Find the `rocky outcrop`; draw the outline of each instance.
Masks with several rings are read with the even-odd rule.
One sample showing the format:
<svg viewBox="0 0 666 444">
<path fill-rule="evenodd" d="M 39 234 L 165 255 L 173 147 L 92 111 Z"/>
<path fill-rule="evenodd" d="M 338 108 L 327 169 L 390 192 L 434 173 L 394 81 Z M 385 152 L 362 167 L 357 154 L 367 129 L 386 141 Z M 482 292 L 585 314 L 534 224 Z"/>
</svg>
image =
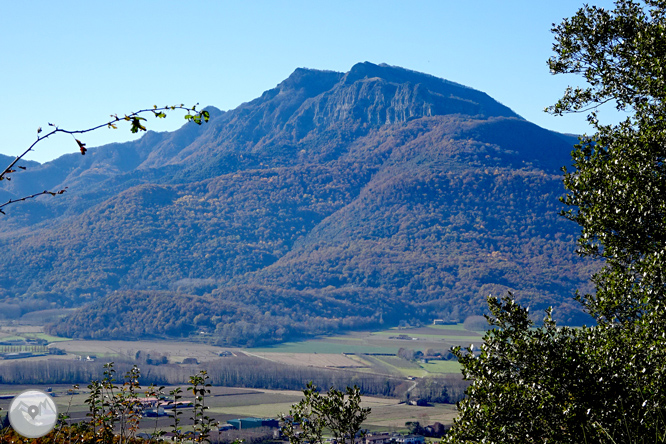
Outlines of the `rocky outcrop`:
<svg viewBox="0 0 666 444">
<path fill-rule="evenodd" d="M 237 116 L 231 118 L 229 125 L 237 129 L 241 125 L 245 126 L 251 135 L 251 142 L 259 143 L 269 132 L 274 139 L 276 129 L 293 141 L 301 140 L 316 128 L 317 131 L 339 125 L 357 130 L 404 122 L 418 118 L 438 115 L 459 114 L 485 118 L 492 117 L 519 117 L 512 111 L 481 92 L 452 82 L 401 68 L 364 62 L 357 64 L 347 74 L 299 68 L 286 80 L 254 101 L 240 107 Z"/>
</svg>

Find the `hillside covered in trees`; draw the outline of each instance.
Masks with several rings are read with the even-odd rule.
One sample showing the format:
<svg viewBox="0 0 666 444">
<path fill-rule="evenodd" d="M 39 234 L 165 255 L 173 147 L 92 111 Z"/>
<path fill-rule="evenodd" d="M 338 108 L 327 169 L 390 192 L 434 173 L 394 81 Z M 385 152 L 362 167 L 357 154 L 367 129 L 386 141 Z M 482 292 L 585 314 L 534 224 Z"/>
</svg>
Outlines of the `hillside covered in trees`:
<svg viewBox="0 0 666 444">
<path fill-rule="evenodd" d="M 203 331 L 219 344 L 262 344 L 307 335 L 406 322 L 428 322 L 437 317 L 455 322 L 484 311 L 486 297 L 512 291 L 522 302 L 537 310 L 553 305 L 555 318 L 573 325 L 587 320 L 571 297 L 577 288 L 586 289 L 594 264 L 578 260 L 574 252 L 577 227 L 558 215 L 563 188 L 560 167 L 568 164 L 575 137 L 550 132 L 528 122 L 482 92 L 424 74 L 390 66 L 359 63 L 346 73 L 301 69 L 257 99 L 225 113 L 210 107 L 211 121 L 206 125 L 187 124 L 176 132 L 148 133 L 138 141 L 90 149 L 87 156 L 68 155 L 42 165 L 32 164 L 0 189 L 0 198 L 12 198 L 33 189 L 69 188 L 65 195 L 14 206 L 0 222 L 0 298 L 4 316 L 16 317 L 38 310 L 79 307 L 78 311 L 50 326 L 50 333 L 76 337 L 103 338 L 186 336 Z"/>
</svg>

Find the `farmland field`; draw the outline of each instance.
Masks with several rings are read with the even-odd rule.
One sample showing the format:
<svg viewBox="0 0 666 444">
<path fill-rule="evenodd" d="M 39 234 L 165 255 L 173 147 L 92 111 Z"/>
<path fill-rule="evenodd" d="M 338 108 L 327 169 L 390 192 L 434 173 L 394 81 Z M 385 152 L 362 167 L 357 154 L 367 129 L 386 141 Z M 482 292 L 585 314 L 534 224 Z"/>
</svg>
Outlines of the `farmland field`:
<svg viewBox="0 0 666 444">
<path fill-rule="evenodd" d="M 459 367 L 456 362 L 442 361 L 431 361 L 427 364 L 404 361 L 395 356 L 400 348 L 425 351 L 430 349 L 446 353 L 454 345 L 466 346 L 472 343 L 481 341 L 482 334 L 465 330 L 461 325 L 438 325 L 407 329 L 393 329 L 371 332 L 352 332 L 348 334 L 280 344 L 274 346 L 245 349 L 212 346 L 207 344 L 170 340 L 119 341 L 83 340 L 73 340 L 52 337 L 41 332 L 39 327 L 31 326 L 2 327 L 0 335 L 4 341 L 34 339 L 42 339 L 65 351 L 66 355 L 27 358 L 27 360 L 68 359 L 93 355 L 99 360 L 135 359 L 137 354 L 166 357 L 170 363 L 179 363 L 188 358 L 195 358 L 200 364 L 218 359 L 221 352 L 228 351 L 234 354 L 244 353 L 270 361 L 299 366 L 346 369 L 362 372 L 403 377 L 411 376 L 420 377 L 439 374 L 459 373 Z M 6 350 L 18 351 L 14 345 Z"/>
<path fill-rule="evenodd" d="M 461 370 L 460 364 L 456 361 L 430 361 L 427 363 L 420 363 L 419 366 L 424 370 L 429 373 L 442 373 L 446 374 L 451 373 L 459 373 Z"/>
<path fill-rule="evenodd" d="M 456 326 L 429 326 L 416 329 L 404 330 L 393 330 L 374 332 L 373 335 L 380 337 L 396 337 L 400 335 L 404 335 L 412 338 L 411 340 L 416 342 L 423 341 L 431 341 L 438 342 L 442 341 L 457 345 L 467 345 L 471 342 L 478 342 L 482 339 L 482 334 L 465 330 L 461 330 L 456 328 L 440 328 L 443 327 L 458 327 Z M 410 341 L 402 339 L 401 342 L 408 342 Z"/>
<path fill-rule="evenodd" d="M 357 368 L 364 367 L 363 364 L 342 354 L 318 353 L 290 353 L 268 352 L 256 351 L 253 349 L 249 350 L 244 350 L 245 354 L 258 357 L 276 362 L 281 362 L 286 364 L 304 366 L 326 367 L 339 368 Z"/>
<path fill-rule="evenodd" d="M 12 325 L 10 326 L 0 326 L 0 336 L 13 335 L 11 334 L 17 335 L 21 335 L 27 333 L 43 333 L 43 326 L 25 325 Z"/>
<path fill-rule="evenodd" d="M 399 358 L 396 356 L 380 356 L 364 355 L 359 358 L 369 363 L 369 368 L 373 369 L 375 372 L 384 374 L 404 377 L 411 376 L 425 376 L 425 372 L 420 368 L 418 364 Z"/>
<path fill-rule="evenodd" d="M 479 343 L 482 339 L 482 334 L 478 332 L 465 330 L 462 324 L 456 325 L 437 325 L 408 329 L 392 329 L 370 332 L 352 332 L 348 334 L 296 342 L 290 342 L 268 347 L 252 348 L 251 351 L 286 353 L 384 353 L 395 354 L 399 348 L 407 348 L 423 350 L 427 348 L 446 349 L 456 345 L 467 346 L 471 343 Z"/>
<path fill-rule="evenodd" d="M 382 353 L 393 354 L 397 353 L 399 347 L 391 346 L 391 344 L 383 345 L 374 344 L 369 342 L 360 340 L 356 343 L 342 339 L 315 339 L 301 342 L 289 342 L 269 347 L 262 347 L 249 349 L 252 353 L 261 352 L 290 353 L 325 353 L 329 354 L 334 353 Z"/>
<path fill-rule="evenodd" d="M 326 338 L 280 344 L 272 347 L 256 348 L 245 350 L 248 354 L 274 361 L 302 365 L 324 367 L 350 367 L 362 372 L 383 374 L 397 376 L 408 376 L 425 377 L 432 374 L 460 374 L 459 364 L 454 361 L 438 361 L 430 360 L 427 364 L 406 361 L 395 356 L 400 348 L 424 351 L 429 349 L 444 352 L 457 345 L 465 347 L 473 343 L 479 344 L 482 340 L 482 333 L 465 330 L 461 323 L 457 325 L 435 325 L 410 329 L 394 329 L 372 332 L 357 332 Z M 336 353 L 346 353 L 348 361 L 339 361 L 339 366 L 326 359 Z M 348 366 L 342 363 L 349 362 Z"/>
<path fill-rule="evenodd" d="M 39 332 L 41 333 L 26 333 L 23 335 L 27 338 L 43 339 L 51 343 L 67 341 L 71 341 L 73 339 L 68 338 L 64 338 L 53 336 L 43 333 Z"/>
<path fill-rule="evenodd" d="M 453 420 L 457 415 L 457 410 L 455 405 L 445 404 L 436 404 L 431 406 L 425 407 L 412 406 L 396 402 L 390 403 L 380 398 L 373 398 L 378 400 L 378 402 L 372 402 L 372 400 L 368 400 L 362 405 L 371 407 L 372 411 L 364 426 L 372 430 L 388 431 L 389 430 L 406 431 L 405 422 L 410 421 L 418 421 L 422 424 L 431 424 L 435 422 L 439 422 L 443 424 L 452 424 Z"/>
<path fill-rule="evenodd" d="M 481 342 L 480 333 L 467 331 L 459 325 L 447 326 L 431 326 L 412 329 L 392 329 L 374 332 L 353 332 L 348 334 L 287 343 L 269 347 L 242 349 L 173 340 L 115 341 L 71 340 L 47 336 L 36 326 L 7 326 L 0 328 L 0 339 L 7 341 L 24 341 L 28 339 L 44 339 L 52 346 L 65 351 L 66 355 L 33 357 L 22 360 L 0 361 L 0 366 L 10 363 L 41 361 L 55 359 L 72 359 L 94 355 L 98 361 L 124 360 L 129 363 L 139 355 L 166 356 L 170 364 L 179 363 L 186 358 L 195 358 L 200 364 L 222 359 L 232 360 L 245 354 L 272 362 L 300 367 L 316 367 L 332 369 L 336 371 L 380 375 L 404 380 L 404 387 L 416 386 L 415 378 L 426 378 L 434 376 L 461 375 L 458 362 L 431 360 L 427 363 L 405 360 L 396 356 L 399 349 L 447 351 L 452 345 L 467 345 L 471 342 Z M 301 399 L 301 392 L 219 387 L 212 387 L 212 395 L 206 399 L 210 415 L 221 422 L 240 417 L 275 417 L 281 413 L 287 413 L 292 405 Z M 446 404 L 423 407 L 406 405 L 395 398 L 364 397 L 362 405 L 372 407 L 372 413 L 364 425 L 371 430 L 385 431 L 390 430 L 404 431 L 406 421 L 451 423 L 456 414 L 455 406 Z M 67 395 L 70 386 L 54 385 L 55 400 L 61 412 L 67 412 L 75 420 L 85 420 L 87 411 L 86 403 L 87 389 L 81 388 L 77 394 Z M 143 431 L 152 431 L 156 426 L 168 431 L 173 420 L 166 418 L 145 419 L 140 423 Z M 0 385 L 0 392 L 6 397 L 30 388 L 47 389 L 35 386 L 14 386 Z M 7 409 L 10 399 L 0 399 L 0 407 Z M 221 352 L 231 352 L 229 357 L 220 358 Z M 184 400 L 190 395 L 184 392 Z M 192 373 L 197 370 L 191 365 Z"/>
<path fill-rule="evenodd" d="M 297 391 L 280 391 L 217 387 L 212 387 L 211 395 L 206 397 L 206 403 L 210 408 L 208 412 L 210 416 L 222 422 L 241 417 L 262 417 L 275 418 L 282 413 L 288 413 L 291 406 L 302 399 L 302 393 Z M 426 407 L 409 406 L 395 399 L 363 396 L 361 406 L 370 407 L 372 411 L 364 426 L 372 430 L 404 430 L 406 421 L 432 422 L 437 421 L 447 424 L 451 423 L 456 414 L 455 406 L 445 404 Z M 75 394 L 68 394 L 69 386 L 53 386 L 54 398 L 59 412 L 69 414 L 74 422 L 86 419 L 88 408 L 84 401 L 88 396 L 87 388 L 81 389 Z M 17 394 L 26 389 L 46 389 L 46 387 L 24 386 L 2 386 L 2 394 Z M 141 423 L 141 430 L 151 431 L 156 425 L 155 418 L 144 418 Z M 157 420 L 157 427 L 168 430 L 173 420 L 167 417 Z M 12 399 L 0 399 L 0 406 L 6 411 Z M 183 392 L 183 400 L 191 400 L 191 394 Z M 187 428 L 189 415 L 183 414 L 185 428 Z M 167 387 L 164 392 L 168 392 L 174 387 Z"/>
<path fill-rule="evenodd" d="M 218 358 L 220 352 L 231 349 L 202 344 L 179 341 L 111 341 L 79 340 L 58 343 L 57 347 L 62 349 L 71 354 L 83 356 L 92 354 L 100 358 L 114 358 L 118 357 L 133 358 L 139 350 L 144 353 L 155 355 L 166 355 L 173 358 L 176 362 L 186 357 L 194 358 L 201 362 L 211 361 Z"/>
</svg>

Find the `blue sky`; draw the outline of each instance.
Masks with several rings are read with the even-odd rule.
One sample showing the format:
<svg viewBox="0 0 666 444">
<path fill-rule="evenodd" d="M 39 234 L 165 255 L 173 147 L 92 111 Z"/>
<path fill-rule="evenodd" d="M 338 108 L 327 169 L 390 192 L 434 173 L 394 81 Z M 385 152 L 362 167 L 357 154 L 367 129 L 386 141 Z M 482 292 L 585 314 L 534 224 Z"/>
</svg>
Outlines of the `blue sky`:
<svg viewBox="0 0 666 444">
<path fill-rule="evenodd" d="M 557 131 L 573 133 L 591 132 L 583 115 L 556 117 L 544 113 L 542 108 L 555 102 L 567 85 L 581 84 L 578 77 L 551 76 L 545 63 L 552 54 L 551 24 L 573 14 L 584 2 L 569 0 L 550 2 L 499 0 L 321 1 L 123 1 L 63 1 L 0 2 L 0 154 L 17 155 L 36 138 L 36 129 L 51 122 L 68 129 L 82 129 L 104 122 L 110 114 L 121 114 L 157 104 L 213 105 L 226 111 L 253 99 L 282 81 L 297 67 L 347 71 L 357 62 L 386 63 L 428 73 L 481 90 L 536 124 Z M 39 144 L 28 158 L 43 162 L 78 149 L 71 137 L 62 136 Z M 127 127 L 116 130 L 102 130 L 81 139 L 90 146 L 133 139 Z M 185 122 L 176 112 L 163 121 L 149 120 L 149 130 L 174 130 Z M 612 7 L 611 0 L 589 2 L 602 7 Z M 610 108 L 599 115 L 612 120 L 614 112 Z"/>
</svg>

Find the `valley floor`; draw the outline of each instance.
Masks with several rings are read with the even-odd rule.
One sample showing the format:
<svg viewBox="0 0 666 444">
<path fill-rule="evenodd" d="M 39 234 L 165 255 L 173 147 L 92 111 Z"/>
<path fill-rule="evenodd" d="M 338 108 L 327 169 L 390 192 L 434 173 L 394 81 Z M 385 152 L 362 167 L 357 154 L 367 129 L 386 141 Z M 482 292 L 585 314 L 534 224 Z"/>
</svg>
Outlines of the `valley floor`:
<svg viewBox="0 0 666 444">
<path fill-rule="evenodd" d="M 170 369 L 181 366 L 192 374 L 196 373 L 198 364 L 223 365 L 247 357 L 294 368 L 318 368 L 360 375 L 378 375 L 402 383 L 407 393 L 416 386 L 417 381 L 424 378 L 447 377 L 460 382 L 458 389 L 462 392 L 464 384 L 460 379 L 460 369 L 457 361 L 432 358 L 435 353 L 445 354 L 454 345 L 467 345 L 481 342 L 482 333 L 466 330 L 460 325 L 435 326 L 407 329 L 391 329 L 373 332 L 355 332 L 343 335 L 282 344 L 273 347 L 244 349 L 212 346 L 207 344 L 178 341 L 105 341 L 69 340 L 44 335 L 38 326 L 5 325 L 0 331 L 0 352 L 7 354 L 32 352 L 37 356 L 0 360 L 0 372 L 7 365 L 19 368 L 32 362 L 80 361 L 80 365 L 108 362 L 142 362 L 142 370 L 146 368 L 146 359 L 165 362 Z M 302 394 L 298 391 L 229 387 L 213 387 L 208 403 L 212 417 L 220 421 L 244 417 L 276 417 L 281 413 L 287 413 L 292 405 L 300 400 Z M 404 399 L 364 396 L 363 404 L 373 409 L 365 425 L 371 430 L 384 431 L 405 431 L 405 423 L 411 421 L 429 424 L 436 422 L 451 424 L 457 409 L 453 404 L 408 405 Z M 59 410 L 68 411 L 73 420 L 85 419 L 87 390 L 84 383 L 75 395 L 70 393 L 71 385 L 51 384 Z M 46 390 L 47 386 L 0 384 L 0 407 L 7 409 L 11 395 L 29 388 Z M 172 419 L 164 417 L 157 420 L 145 418 L 140 427 L 148 432 L 150 428 L 168 429 Z M 397 356 L 405 350 L 423 352 L 423 358 L 407 360 Z M 58 348 L 61 354 L 48 354 Z"/>
</svg>

